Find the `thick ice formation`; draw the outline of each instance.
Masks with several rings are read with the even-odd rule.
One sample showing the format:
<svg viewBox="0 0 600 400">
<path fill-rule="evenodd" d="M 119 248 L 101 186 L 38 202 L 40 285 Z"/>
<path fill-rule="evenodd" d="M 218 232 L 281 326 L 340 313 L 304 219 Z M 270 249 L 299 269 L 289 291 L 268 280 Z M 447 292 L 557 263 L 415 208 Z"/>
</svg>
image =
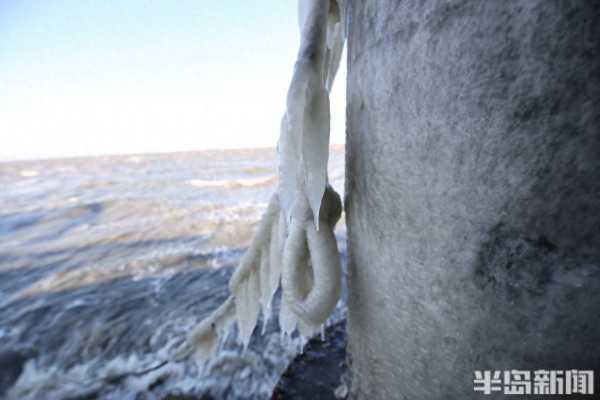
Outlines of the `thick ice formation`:
<svg viewBox="0 0 600 400">
<path fill-rule="evenodd" d="M 279 163 L 279 188 L 272 198 L 249 249 L 242 259 L 229 284 L 231 295 L 226 302 L 195 328 L 185 343 L 178 349 L 177 357 L 184 357 L 196 350 L 200 357 L 206 359 L 213 355 L 232 322 L 237 321 L 240 340 L 246 347 L 262 311 L 265 325 L 271 316 L 271 300 L 281 281 L 282 299 L 279 320 L 283 335 L 289 335 L 297 328 L 302 336 L 307 337 L 317 332 L 333 311 L 340 296 L 341 272 L 339 255 L 333 230 L 341 214 L 340 196 L 327 184 L 327 170 L 330 122 L 329 95 L 340 60 L 344 41 L 340 0 L 299 0 L 299 19 L 301 42 L 293 77 L 287 95 L 287 108 L 282 120 L 278 147 Z"/>
<path fill-rule="evenodd" d="M 329 92 L 339 65 L 343 45 L 342 26 L 339 4 L 334 0 L 299 0 L 299 22 L 301 26 L 301 43 L 292 80 L 287 97 L 287 110 L 282 120 L 279 146 L 279 173 L 280 179 L 279 190 L 281 205 L 285 215 L 289 219 L 295 203 L 304 201 L 303 194 L 307 197 L 318 230 L 318 215 L 327 179 L 327 169 L 330 122 Z"/>
</svg>

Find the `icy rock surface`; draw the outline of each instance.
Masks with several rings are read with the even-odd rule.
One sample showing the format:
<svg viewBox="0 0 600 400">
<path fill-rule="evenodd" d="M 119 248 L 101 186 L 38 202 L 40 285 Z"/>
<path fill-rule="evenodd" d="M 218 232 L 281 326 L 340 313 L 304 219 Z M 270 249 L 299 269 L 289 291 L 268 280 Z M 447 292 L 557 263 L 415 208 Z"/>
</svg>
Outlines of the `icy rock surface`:
<svg viewBox="0 0 600 400">
<path fill-rule="evenodd" d="M 494 1 L 383 0 L 349 2 L 347 122 L 347 163 L 346 208 L 350 247 L 348 320 L 349 356 L 352 360 L 354 398 L 383 399 L 478 399 L 473 387 L 473 370 L 599 369 L 600 334 L 600 88 L 600 58 L 596 49 L 600 32 L 600 7 L 594 2 Z M 489 398 L 505 398 L 502 392 Z"/>
</svg>

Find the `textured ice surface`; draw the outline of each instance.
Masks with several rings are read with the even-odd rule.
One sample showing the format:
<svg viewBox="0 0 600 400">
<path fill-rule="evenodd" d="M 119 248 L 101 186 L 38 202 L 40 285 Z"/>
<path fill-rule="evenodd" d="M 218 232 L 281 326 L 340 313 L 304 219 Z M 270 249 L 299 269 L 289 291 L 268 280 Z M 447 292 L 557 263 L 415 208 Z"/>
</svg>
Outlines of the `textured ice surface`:
<svg viewBox="0 0 600 400">
<path fill-rule="evenodd" d="M 209 358 L 214 352 L 220 339 L 226 332 L 224 320 L 234 314 L 238 324 L 238 339 L 246 348 L 262 311 L 263 321 L 270 319 L 271 300 L 281 281 L 282 301 L 279 317 L 283 336 L 288 337 L 297 329 L 303 337 L 314 334 L 333 312 L 340 295 L 341 273 L 339 255 L 333 230 L 341 215 L 341 202 L 339 197 L 327 183 L 330 119 L 329 93 L 343 48 L 340 8 L 336 1 L 299 0 L 299 20 L 301 35 L 301 45 L 287 97 L 287 108 L 281 122 L 281 133 L 278 146 L 279 164 L 279 190 L 272 198 L 249 249 L 230 281 L 231 296 L 227 302 L 199 325 L 184 345 L 179 348 L 178 357 L 187 356 L 198 346 L 198 356 Z"/>
<path fill-rule="evenodd" d="M 330 121 L 329 91 L 338 68 L 343 46 L 340 9 L 336 1 L 299 0 L 299 19 L 301 35 L 301 44 L 291 84 L 288 91 L 286 112 L 282 120 L 279 147 L 279 166 L 281 207 L 289 220 L 293 209 L 306 196 L 314 216 L 315 225 L 319 228 L 319 211 L 327 179 L 327 170 Z"/>
</svg>

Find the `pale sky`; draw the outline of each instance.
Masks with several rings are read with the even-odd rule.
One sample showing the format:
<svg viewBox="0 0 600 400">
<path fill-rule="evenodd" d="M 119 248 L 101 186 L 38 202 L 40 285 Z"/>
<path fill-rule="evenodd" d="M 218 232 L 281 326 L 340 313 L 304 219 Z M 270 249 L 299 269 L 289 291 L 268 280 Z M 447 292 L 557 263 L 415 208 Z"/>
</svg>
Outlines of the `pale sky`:
<svg viewBox="0 0 600 400">
<path fill-rule="evenodd" d="M 0 160 L 4 160 L 106 154 L 198 150 L 202 149 L 275 146 L 279 134 L 279 126 L 299 41 L 295 0 L 30 0 L 0 0 Z M 345 93 L 345 67 L 341 68 L 332 95 L 332 143 L 344 143 Z"/>
</svg>

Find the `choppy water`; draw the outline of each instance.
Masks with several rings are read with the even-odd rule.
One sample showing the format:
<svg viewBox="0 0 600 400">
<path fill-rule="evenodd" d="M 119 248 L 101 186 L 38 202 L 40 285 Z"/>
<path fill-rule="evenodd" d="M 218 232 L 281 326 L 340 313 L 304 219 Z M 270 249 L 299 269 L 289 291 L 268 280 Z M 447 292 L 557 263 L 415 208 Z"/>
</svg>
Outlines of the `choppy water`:
<svg viewBox="0 0 600 400">
<path fill-rule="evenodd" d="M 154 370 L 167 356 L 168 347 L 181 342 L 190 328 L 219 305 L 227 295 L 227 280 L 249 242 L 276 184 L 275 150 L 232 150 L 158 155 L 118 156 L 78 159 L 0 163 L 0 397 L 10 399 L 49 399 L 78 398 L 139 399 L 163 398 L 167 394 L 211 394 L 216 398 L 267 398 L 284 367 L 295 354 L 295 347 L 281 342 L 277 324 L 272 322 L 264 336 L 254 335 L 249 349 L 244 354 L 231 336 L 217 358 L 201 369 L 194 362 L 170 363 Z M 335 148 L 330 158 L 330 180 L 338 192 L 343 193 L 343 148 Z M 337 232 L 341 250 L 345 244 L 343 225 Z"/>
</svg>

